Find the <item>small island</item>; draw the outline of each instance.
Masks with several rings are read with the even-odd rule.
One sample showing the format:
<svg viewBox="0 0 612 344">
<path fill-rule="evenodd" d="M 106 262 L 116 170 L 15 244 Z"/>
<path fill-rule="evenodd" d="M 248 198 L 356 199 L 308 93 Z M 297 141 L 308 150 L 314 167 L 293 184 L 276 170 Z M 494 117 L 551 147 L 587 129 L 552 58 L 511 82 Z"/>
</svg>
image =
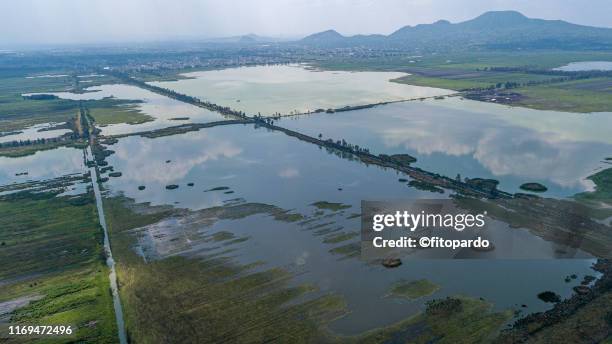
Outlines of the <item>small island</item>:
<svg viewBox="0 0 612 344">
<path fill-rule="evenodd" d="M 416 162 L 417 160 L 416 158 L 408 154 L 397 154 L 391 155 L 383 154 L 379 154 L 379 158 L 380 158 L 387 161 L 393 162 L 400 165 L 409 165 L 412 163 Z"/>
<path fill-rule="evenodd" d="M 310 204 L 310 205 L 315 207 L 320 210 L 323 210 L 338 211 L 346 209 L 351 208 L 351 205 L 344 204 L 324 201 L 317 201 L 317 202 Z"/>
<path fill-rule="evenodd" d="M 520 189 L 527 191 L 536 192 L 544 192 L 548 190 L 547 187 L 539 183 L 531 182 L 529 183 L 525 183 L 520 186 Z"/>
<path fill-rule="evenodd" d="M 402 263 L 401 259 L 397 258 L 385 258 L 387 259 L 383 259 L 382 264 L 384 267 L 389 268 L 394 268 L 398 267 L 403 264 Z"/>
<path fill-rule="evenodd" d="M 549 303 L 557 303 L 561 301 L 561 297 L 557 294 L 555 292 L 549 291 L 545 291 L 537 295 L 538 298 L 544 302 Z"/>
<path fill-rule="evenodd" d="M 421 279 L 419 280 L 411 281 L 407 281 L 403 280 L 393 284 L 389 293 L 387 296 L 389 297 L 402 298 L 413 300 L 422 297 L 431 295 L 441 288 L 432 282 L 426 279 Z"/>
<path fill-rule="evenodd" d="M 229 190 L 230 188 L 226 186 L 220 186 L 218 187 L 214 187 L 210 189 L 205 190 L 204 192 L 218 191 L 222 191 Z"/>
</svg>

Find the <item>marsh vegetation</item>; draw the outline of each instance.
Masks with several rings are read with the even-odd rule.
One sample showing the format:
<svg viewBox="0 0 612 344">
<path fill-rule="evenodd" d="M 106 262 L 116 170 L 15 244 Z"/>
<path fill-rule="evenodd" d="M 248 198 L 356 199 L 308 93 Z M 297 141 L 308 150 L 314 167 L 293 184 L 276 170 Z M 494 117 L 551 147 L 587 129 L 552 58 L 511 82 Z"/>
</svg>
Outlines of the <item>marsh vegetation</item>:
<svg viewBox="0 0 612 344">
<path fill-rule="evenodd" d="M 0 315 L 0 319 L 15 324 L 65 325 L 70 324 L 76 328 L 73 340 L 93 342 L 115 342 L 116 328 L 111 298 L 109 292 L 108 272 L 104 263 L 101 228 L 99 227 L 92 192 L 71 196 L 59 196 L 57 191 L 19 191 L 8 195 L 0 196 L 0 241 L 2 245 L 0 252 L 0 280 L 3 286 L 0 296 L 0 304 L 13 302 L 20 299 L 27 300 L 8 314 Z M 16 338 L 8 342 L 21 342 Z"/>
<path fill-rule="evenodd" d="M 40 141 L 0 149 L 0 223 L 0 260 L 12 263 L 0 267 L 0 305 L 19 304 L 0 318 L 20 323 L 68 321 L 78 326 L 76 341 L 116 342 L 116 326 L 91 183 L 100 183 L 129 338 L 132 342 L 163 342 L 178 341 L 378 343 L 383 342 L 493 342 L 524 334 L 521 323 L 498 337 L 503 326 L 524 316 L 525 328 L 544 326 L 539 339 L 557 338 L 547 328 L 561 328 L 555 312 L 571 309 L 565 323 L 575 329 L 581 316 L 591 320 L 600 338 L 610 291 L 603 270 L 592 270 L 592 260 L 534 261 L 527 270 L 524 261 L 429 261 L 416 264 L 405 257 L 384 261 L 361 261 L 359 200 L 375 198 L 450 198 L 470 209 L 487 210 L 504 231 L 518 231 L 539 244 L 543 256 L 604 255 L 611 244 L 602 219 L 610 219 L 610 169 L 604 169 L 611 145 L 607 114 L 576 115 L 570 113 L 509 108 L 499 104 L 580 112 L 609 110 L 608 73 L 553 71 L 554 67 L 577 60 L 606 59 L 607 53 L 498 53 L 482 52 L 410 57 L 402 53 L 361 58 L 330 56 L 307 61 L 318 68 L 290 65 L 198 70 L 192 67 L 162 70 L 111 65 L 105 74 L 84 84 L 73 71 L 14 76 L 0 73 L 0 137 L 9 138 L 50 122 L 49 130 L 70 130 L 69 139 Z M 543 191 L 553 199 L 513 193 L 520 190 Z M 499 203 L 471 199 L 475 194 L 499 196 Z M 563 220 L 572 215 L 580 221 L 569 233 Z M 98 168 L 96 181 L 84 176 L 85 166 Z M 91 143 L 93 159 L 84 158 L 81 149 Z M 126 63 L 121 54 L 97 58 Z M 222 85 L 234 79 L 240 92 Z M 539 298 L 542 289 L 556 296 Z M 263 73 L 274 82 L 261 84 Z M 305 54 L 296 59 L 308 60 L 312 55 Z M 281 117 L 306 112 L 307 116 Z M 170 58 L 153 54 L 153 60 Z M 461 96 L 445 97 L 460 90 Z"/>
</svg>

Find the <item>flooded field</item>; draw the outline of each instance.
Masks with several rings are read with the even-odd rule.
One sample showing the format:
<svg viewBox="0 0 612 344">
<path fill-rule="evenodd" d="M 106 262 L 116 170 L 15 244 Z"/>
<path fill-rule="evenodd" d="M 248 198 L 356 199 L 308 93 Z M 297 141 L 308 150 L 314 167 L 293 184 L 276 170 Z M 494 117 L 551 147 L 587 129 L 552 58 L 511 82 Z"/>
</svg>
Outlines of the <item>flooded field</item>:
<svg viewBox="0 0 612 344">
<path fill-rule="evenodd" d="M 63 99 L 80 100 L 87 100 L 94 99 L 99 100 L 108 97 L 113 97 L 118 99 L 142 101 L 134 105 L 136 111 L 153 118 L 153 120 L 144 123 L 136 124 L 123 123 L 100 126 L 103 135 L 116 135 L 153 130 L 176 125 L 188 123 L 204 123 L 224 119 L 221 115 L 201 108 L 180 102 L 134 86 L 119 84 L 105 85 L 87 88 L 84 93 L 61 92 L 53 93 L 48 93 Z"/>
<path fill-rule="evenodd" d="M 266 2 L 174 1 L 92 1 L 35 1 L 4 1 L 0 55 L 0 344 L 7 343 L 390 344 L 426 344 L 612 343 L 612 16 L 612 0 L 575 4 L 527 6 L 526 1 L 454 1 L 270 1 Z"/>
<path fill-rule="evenodd" d="M 492 178 L 500 181 L 500 189 L 516 193 L 522 183 L 535 181 L 546 185 L 550 196 L 570 196 L 578 192 L 592 189 L 592 182 L 585 179 L 601 168 L 609 167 L 605 160 L 612 149 L 612 140 L 606 129 L 612 125 L 612 113 L 579 114 L 533 110 L 472 101 L 452 97 L 442 100 L 413 101 L 374 107 L 369 109 L 329 114 L 325 113 L 285 118 L 279 121 L 278 125 L 314 136 L 321 134 L 324 139 L 342 140 L 368 148 L 373 153 L 395 154 L 406 153 L 418 158 L 415 166 L 451 177 Z"/>
<path fill-rule="evenodd" d="M 86 173 L 87 169 L 84 164 L 83 152 L 81 149 L 63 147 L 45 151 L 40 151 L 32 155 L 17 158 L 7 157 L 0 157 L 0 186 L 15 183 L 21 183 L 29 181 L 38 181 L 56 178 L 68 175 L 81 173 Z"/>
<path fill-rule="evenodd" d="M 8 142 L 17 141 L 44 139 L 55 138 L 71 132 L 71 130 L 63 128 L 61 129 L 56 129 L 52 128 L 62 124 L 58 123 L 46 123 L 44 124 L 38 124 L 22 130 L 16 132 L 6 133 L 4 135 L 0 135 L 0 143 L 4 143 Z"/>
<path fill-rule="evenodd" d="M 259 113 L 263 115 L 298 113 L 314 111 L 320 109 L 336 108 L 425 97 L 429 97 L 453 93 L 447 90 L 394 83 L 389 80 L 403 77 L 406 73 L 388 72 L 351 72 L 314 70 L 301 65 L 275 65 L 235 68 L 219 70 L 187 73 L 183 75 L 191 79 L 163 82 L 154 82 L 150 84 L 162 87 L 235 109 L 244 111 L 251 115 Z"/>
<path fill-rule="evenodd" d="M 494 304 L 496 310 L 521 309 L 525 312 L 541 311 L 553 306 L 537 298 L 537 294 L 549 289 L 564 297 L 571 295 L 575 283 L 563 281 L 567 276 L 592 274 L 590 259 L 556 260 L 408 261 L 393 271 L 360 259 L 358 250 L 360 221 L 359 216 L 361 199 L 445 198 L 449 196 L 415 189 L 398 179 L 406 177 L 393 171 L 366 165 L 347 156 L 274 132 L 247 124 L 203 129 L 197 132 L 159 138 L 125 137 L 107 148 L 116 152 L 106 159 L 115 172 L 122 172 L 120 177 L 111 177 L 103 184 L 108 198 L 124 196 L 135 201 L 135 209 L 159 206 L 175 208 L 175 214 L 129 232 L 136 242 L 130 249 L 139 254 L 145 264 L 178 256 L 195 259 L 212 255 L 224 257 L 245 266 L 255 263 L 255 271 L 271 268 L 283 268 L 293 273 L 290 285 L 310 284 L 317 287 L 315 295 L 338 294 L 347 304 L 348 313 L 329 324 L 334 333 L 350 335 L 394 323 L 419 312 L 428 300 L 457 294 L 483 298 Z M 387 297 L 390 289 L 397 281 L 426 279 L 440 287 L 434 293 L 414 300 Z M 500 228 L 509 228 L 500 222 Z"/>
<path fill-rule="evenodd" d="M 83 149 L 62 147 L 16 158 L 0 158 L 0 195 L 24 189 L 37 191 L 38 182 L 52 180 L 47 189 L 63 188 L 60 196 L 93 195 L 102 226 L 109 234 L 106 249 L 112 247 L 120 289 L 115 289 L 114 309 L 120 314 L 118 291 L 126 311 L 126 324 L 151 318 L 167 321 L 158 311 L 147 312 L 150 300 L 167 312 L 180 315 L 193 305 L 194 317 L 185 325 L 199 324 L 199 319 L 224 319 L 217 332 L 223 335 L 227 320 L 237 317 L 232 308 L 235 296 L 248 303 L 245 318 L 276 328 L 297 324 L 283 315 L 272 321 L 249 312 L 278 314 L 297 306 L 298 324 L 313 321 L 330 336 L 356 336 L 397 324 L 423 312 L 429 301 L 462 296 L 496 312 L 500 326 L 525 315 L 550 309 L 555 305 L 537 296 L 547 290 L 562 299 L 570 297 L 584 278 L 596 278 L 591 251 L 554 242 L 542 231 L 499 217 L 491 220 L 491 236 L 516 248 L 508 259 L 469 260 L 473 251 L 461 249 L 454 260 L 433 260 L 402 256 L 403 264 L 390 270 L 379 261 L 363 259 L 360 254 L 361 200 L 452 199 L 456 191 L 427 186 L 392 167 L 382 167 L 317 141 L 288 135 L 264 124 L 228 122 L 183 133 L 178 129 L 139 135 L 128 135 L 190 123 L 206 123 L 225 119 L 222 115 L 133 86 L 114 84 L 86 88 L 84 93 L 58 92 L 57 98 L 88 101 L 112 98 L 134 101 L 96 111 L 100 103 L 90 102 L 92 116 L 106 115 L 107 124 L 96 125 L 101 131 L 86 160 Z M 345 141 L 367 149 L 374 154 L 410 154 L 418 160 L 412 166 L 453 178 L 492 178 L 500 181 L 500 190 L 517 193 L 524 182 L 538 182 L 549 188 L 544 195 L 562 199 L 594 187 L 587 177 L 606 166 L 612 144 L 607 128 L 612 124 L 611 113 L 576 114 L 520 109 L 450 97 L 434 99 L 451 91 L 390 83 L 403 73 L 322 72 L 295 65 L 250 67 L 188 74 L 194 78 L 154 84 L 254 114 L 288 113 L 382 102 L 394 102 L 359 110 L 283 117 L 274 124 L 317 138 Z M 114 123 L 111 117 L 126 115 L 117 108 L 145 115 L 138 124 Z M 37 135 L 39 127 L 32 127 L 17 135 Z M 238 285 L 231 295 L 220 282 Z M 537 252 L 536 259 L 525 259 L 525 252 Z M 431 99 L 396 102 L 425 96 Z M 490 257 L 505 249 L 499 244 Z M 214 297 L 220 303 L 210 303 L 206 298 Z M 581 259 L 550 259 L 573 256 Z M 116 277 L 113 262 L 111 281 Z M 104 137 L 121 134 L 121 139 Z M 138 338 L 148 338 L 145 330 Z"/>
</svg>

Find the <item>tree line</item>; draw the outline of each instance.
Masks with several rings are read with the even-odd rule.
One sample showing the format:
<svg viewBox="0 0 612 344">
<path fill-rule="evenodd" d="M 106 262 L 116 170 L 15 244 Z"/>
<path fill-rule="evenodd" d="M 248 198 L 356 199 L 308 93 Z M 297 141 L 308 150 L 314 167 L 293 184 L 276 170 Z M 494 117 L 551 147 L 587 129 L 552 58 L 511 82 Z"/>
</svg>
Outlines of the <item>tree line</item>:
<svg viewBox="0 0 612 344">
<path fill-rule="evenodd" d="M 612 77 L 612 71 L 593 70 L 591 71 L 563 71 L 557 70 L 536 68 L 527 66 L 521 67 L 485 67 L 482 69 L 477 69 L 477 71 L 485 71 L 509 73 L 538 74 L 537 75 L 557 76 L 552 78 L 539 80 L 531 80 L 524 82 L 509 81 L 492 84 L 487 87 L 477 87 L 464 89 L 461 91 L 488 91 L 498 89 L 512 89 L 522 87 L 559 83 L 577 80 L 582 80 L 603 77 Z"/>
</svg>

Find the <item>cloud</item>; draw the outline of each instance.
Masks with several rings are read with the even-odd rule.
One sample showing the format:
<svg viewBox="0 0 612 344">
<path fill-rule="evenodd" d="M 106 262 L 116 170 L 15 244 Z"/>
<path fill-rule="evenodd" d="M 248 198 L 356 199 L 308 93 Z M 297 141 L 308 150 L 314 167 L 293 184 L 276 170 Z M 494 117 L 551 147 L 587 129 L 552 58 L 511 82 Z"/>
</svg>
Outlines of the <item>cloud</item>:
<svg viewBox="0 0 612 344">
<path fill-rule="evenodd" d="M 440 153 L 451 156 L 471 156 L 495 176 L 517 176 L 527 179 L 548 180 L 562 187 L 578 187 L 589 189 L 593 184 L 585 178 L 593 173 L 593 169 L 599 165 L 599 160 L 609 152 L 611 145 L 597 142 L 564 140 L 554 133 L 540 132 L 527 128 L 508 125 L 499 120 L 494 120 L 490 117 L 478 117 L 478 126 L 472 125 L 462 116 L 434 118 L 434 113 L 429 113 L 430 120 L 424 121 L 414 120 L 402 128 L 395 128 L 381 131 L 385 145 L 389 147 L 401 147 L 418 152 L 417 156 Z"/>
<path fill-rule="evenodd" d="M 278 172 L 279 177 L 284 178 L 294 178 L 299 176 L 299 170 L 290 167 L 282 170 Z"/>
<path fill-rule="evenodd" d="M 609 146 L 595 143 L 584 143 L 568 141 L 561 141 L 548 135 L 527 130 L 518 130 L 514 128 L 502 130 L 488 130 L 479 138 L 475 148 L 474 157 L 478 161 L 495 175 L 514 175 L 537 180 L 549 180 L 563 187 L 580 187 L 589 190 L 592 186 L 592 182 L 584 179 L 593 173 L 593 169 L 599 164 L 599 159 L 609 150 Z"/>
<path fill-rule="evenodd" d="M 191 135 L 182 135 L 179 139 L 169 138 L 167 144 L 159 144 L 150 139 L 128 138 L 114 146 L 110 148 L 116 151 L 116 157 L 111 155 L 111 162 L 117 170 L 123 172 L 122 181 L 138 183 L 154 182 L 162 184 L 168 184 L 182 179 L 194 168 L 199 165 L 222 158 L 235 158 L 242 152 L 242 148 L 237 146 L 229 140 L 211 136 L 202 131 Z M 170 164 L 165 162 L 171 160 Z"/>
<path fill-rule="evenodd" d="M 23 157 L 15 158 L 0 157 L 0 185 L 16 181 L 23 182 L 27 180 L 41 180 L 55 178 L 74 173 L 87 173 L 88 171 L 83 162 L 83 152 L 79 149 L 62 147 L 56 149 L 45 151 L 40 151 L 33 155 Z M 15 176 L 16 173 L 21 173 L 28 172 L 27 176 Z"/>
</svg>

